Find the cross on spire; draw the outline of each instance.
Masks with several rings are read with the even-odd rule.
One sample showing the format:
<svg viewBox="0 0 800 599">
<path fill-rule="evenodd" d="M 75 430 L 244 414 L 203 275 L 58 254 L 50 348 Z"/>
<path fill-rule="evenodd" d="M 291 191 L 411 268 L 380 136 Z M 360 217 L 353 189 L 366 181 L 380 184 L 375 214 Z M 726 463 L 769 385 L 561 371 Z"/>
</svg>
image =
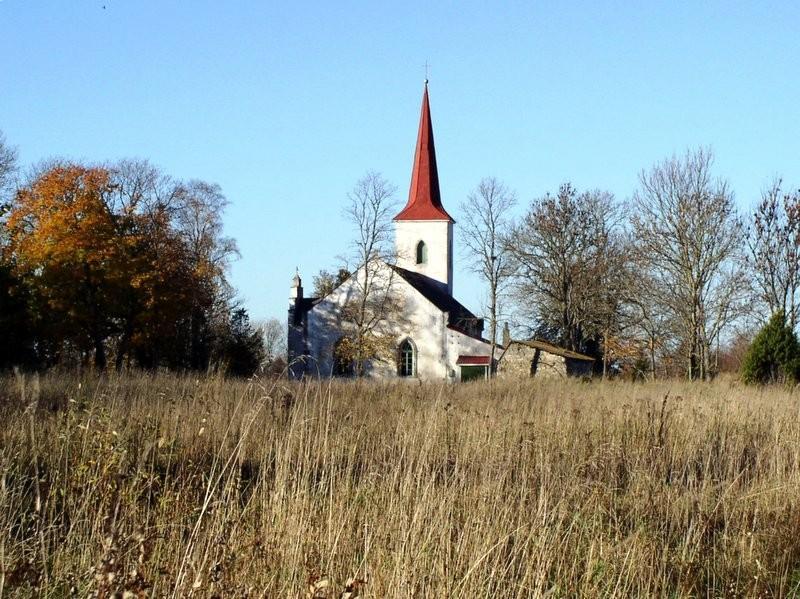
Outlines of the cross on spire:
<svg viewBox="0 0 800 599">
<path fill-rule="evenodd" d="M 423 64 L 425 71 L 425 82 L 427 85 L 428 81 L 428 73 L 430 65 L 426 59 L 426 61 L 424 65 Z"/>
</svg>

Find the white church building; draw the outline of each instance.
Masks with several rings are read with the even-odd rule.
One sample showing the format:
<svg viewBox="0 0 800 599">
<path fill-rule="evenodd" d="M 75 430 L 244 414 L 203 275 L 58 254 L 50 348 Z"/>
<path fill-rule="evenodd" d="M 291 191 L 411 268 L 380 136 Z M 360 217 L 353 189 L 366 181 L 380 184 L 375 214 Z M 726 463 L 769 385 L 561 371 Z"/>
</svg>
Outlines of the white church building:
<svg viewBox="0 0 800 599">
<path fill-rule="evenodd" d="M 441 200 L 426 80 L 408 201 L 403 210 L 394 217 L 396 264 L 379 264 L 376 276 L 390 285 L 389 291 L 403 312 L 388 318 L 379 331 L 389 351 L 365 364 L 366 376 L 458 381 L 489 376 L 490 345 L 482 336 L 484 323 L 453 297 L 453 231 L 455 222 L 445 209 Z M 364 265 L 328 295 L 320 298 L 304 297 L 300 274 L 295 276 L 290 292 L 288 320 L 288 347 L 289 371 L 292 378 L 336 376 L 350 373 L 338 358 L 336 348 L 351 328 L 344 316 L 348 304 L 362 287 L 366 271 Z"/>
</svg>

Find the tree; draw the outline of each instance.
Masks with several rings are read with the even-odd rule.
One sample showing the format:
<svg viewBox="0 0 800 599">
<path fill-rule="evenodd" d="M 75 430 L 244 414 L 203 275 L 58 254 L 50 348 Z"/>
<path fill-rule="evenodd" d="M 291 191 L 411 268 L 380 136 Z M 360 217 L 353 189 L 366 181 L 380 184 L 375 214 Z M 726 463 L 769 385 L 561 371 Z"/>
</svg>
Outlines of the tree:
<svg viewBox="0 0 800 599">
<path fill-rule="evenodd" d="M 265 354 L 264 347 L 264 340 L 259 330 L 251 326 L 247 312 L 242 308 L 236 308 L 230 315 L 227 330 L 222 341 L 218 360 L 225 365 L 229 374 L 234 376 L 247 377 L 255 373 L 264 361 Z"/>
<path fill-rule="evenodd" d="M 115 215 L 108 210 L 107 196 L 113 191 L 109 171 L 101 168 L 88 168 L 77 165 L 64 165 L 49 170 L 30 185 L 19 190 L 7 222 L 10 238 L 10 247 L 18 271 L 36 291 L 41 302 L 39 313 L 46 315 L 51 334 L 60 342 L 69 341 L 81 350 L 84 355 L 93 354 L 95 366 L 101 370 L 106 366 L 106 341 L 115 328 L 116 311 L 123 291 L 120 285 L 126 258 L 124 247 L 117 242 Z"/>
<path fill-rule="evenodd" d="M 473 271 L 483 278 L 488 287 L 488 300 L 491 352 L 493 364 L 497 342 L 498 316 L 500 312 L 500 303 L 513 271 L 513 265 L 509 252 L 508 244 L 503 242 L 509 228 L 508 213 L 516 202 L 516 195 L 494 177 L 482 179 L 460 207 L 463 217 L 462 237 L 466 256 Z"/>
<path fill-rule="evenodd" d="M 270 318 L 260 324 L 259 329 L 263 340 L 265 365 L 269 365 L 277 359 L 281 358 L 285 360 L 286 356 L 286 347 L 287 337 L 286 324 L 275 318 Z"/>
<path fill-rule="evenodd" d="M 235 244 L 222 233 L 221 212 L 227 202 L 218 187 L 196 180 L 184 185 L 143 161 L 126 161 L 101 167 L 67 163 L 50 163 L 39 168 L 31 180 L 15 194 L 3 229 L 9 240 L 2 245 L 3 263 L 20 298 L 24 296 L 31 307 L 28 331 L 35 331 L 38 356 L 46 363 L 57 363 L 75 355 L 84 362 L 92 355 L 96 367 L 102 369 L 111 358 L 118 369 L 129 363 L 148 368 L 160 367 L 206 369 L 223 340 L 230 337 L 231 315 L 236 308 L 226 276 L 227 263 L 235 253 Z"/>
<path fill-rule="evenodd" d="M 16 149 L 7 144 L 4 134 L 0 130 L 0 217 L 2 217 L 4 204 L 8 193 L 12 191 L 14 178 L 17 171 L 17 154 Z"/>
<path fill-rule="evenodd" d="M 13 179 L 17 170 L 17 157 L 15 149 L 7 145 L 4 135 L 0 131 L 0 340 L 0 369 L 19 364 L 34 364 L 33 335 L 29 312 L 29 297 L 27 291 L 14 273 L 13 257 L 8 246 L 9 241 L 6 234 L 5 219 L 10 207 L 6 204 L 7 194 L 11 191 Z"/>
<path fill-rule="evenodd" d="M 335 275 L 324 269 L 319 271 L 317 275 L 313 277 L 313 297 L 321 298 L 328 295 L 352 275 L 347 268 L 340 267 Z"/>
<path fill-rule="evenodd" d="M 506 243 L 515 271 L 513 294 L 518 306 L 534 324 L 533 328 L 574 351 L 587 351 L 590 340 L 598 340 L 611 331 L 614 319 L 618 313 L 622 284 L 619 264 L 625 256 L 616 206 L 610 194 L 598 191 L 580 193 L 567 182 L 561 186 L 556 197 L 548 194 L 533 201 L 523 219 L 511 230 Z"/>
<path fill-rule="evenodd" d="M 651 170 L 640 174 L 640 187 L 633 195 L 633 216 L 631 220 L 639 259 L 652 286 L 657 304 L 654 309 L 669 312 L 681 326 L 681 344 L 684 349 L 687 377 L 691 379 L 710 377 L 713 373 L 711 358 L 711 343 L 718 342 L 723 331 L 739 314 L 743 297 L 739 257 L 742 243 L 742 226 L 735 209 L 732 195 L 724 181 L 713 179 L 711 173 L 713 159 L 709 151 L 688 152 L 682 159 L 674 157 L 654 166 Z"/>
<path fill-rule="evenodd" d="M 662 292 L 657 285 L 657 281 L 650 276 L 647 263 L 637 259 L 642 257 L 631 248 L 631 256 L 634 261 L 631 267 L 630 286 L 630 291 L 627 298 L 627 308 L 632 331 L 632 335 L 640 339 L 643 346 L 643 352 L 647 355 L 650 378 L 655 380 L 657 373 L 657 366 L 660 358 L 674 349 L 670 347 L 672 338 L 676 328 L 673 315 L 662 307 L 661 302 Z"/>
<path fill-rule="evenodd" d="M 342 362 L 352 362 L 356 376 L 364 376 L 366 364 L 373 359 L 388 359 L 391 352 L 391 340 L 386 330 L 390 320 L 403 312 L 399 298 L 392 292 L 395 280 L 394 264 L 395 260 L 391 247 L 392 235 L 391 216 L 395 208 L 394 198 L 395 188 L 378 173 L 369 171 L 355 186 L 348 196 L 349 204 L 345 213 L 356 231 L 351 247 L 351 260 L 359 267 L 353 276 L 353 293 L 341 310 L 340 317 L 350 331 L 337 345 L 335 360 Z"/>
<path fill-rule="evenodd" d="M 782 191 L 782 182 L 777 178 L 762 194 L 761 200 L 752 216 L 752 227 L 751 234 L 748 238 L 748 261 L 760 300 L 768 307 L 770 314 L 783 313 L 790 327 L 794 329 L 798 321 L 798 291 L 800 287 L 800 193 L 789 194 Z"/>
<path fill-rule="evenodd" d="M 233 291 L 226 278 L 226 272 L 231 260 L 238 255 L 238 249 L 234 240 L 223 235 L 222 215 L 228 203 L 219 186 L 198 180 L 193 180 L 180 186 L 176 193 L 175 225 L 179 236 L 187 251 L 188 263 L 195 284 L 190 291 L 189 329 L 186 350 L 188 354 L 191 368 L 204 368 L 210 359 L 215 329 L 225 329 L 233 298 Z"/>
<path fill-rule="evenodd" d="M 800 345 L 792 328 L 787 325 L 785 315 L 779 311 L 772 316 L 769 321 L 755 337 L 745 357 L 742 369 L 742 379 L 749 384 L 786 383 L 796 383 L 800 378 Z"/>
</svg>

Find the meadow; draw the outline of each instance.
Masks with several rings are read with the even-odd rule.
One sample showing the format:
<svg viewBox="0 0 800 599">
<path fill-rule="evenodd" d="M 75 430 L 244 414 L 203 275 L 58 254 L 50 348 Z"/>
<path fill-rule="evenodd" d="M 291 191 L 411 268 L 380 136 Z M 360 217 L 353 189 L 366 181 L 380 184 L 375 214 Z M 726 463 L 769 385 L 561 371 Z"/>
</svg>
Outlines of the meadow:
<svg viewBox="0 0 800 599">
<path fill-rule="evenodd" d="M 648 383 L 554 381 L 478 382 L 458 386 L 351 382 L 230 381 L 218 376 L 133 375 L 101 377 L 53 374 L 0 378 L 0 597 L 518 597 L 800 597 L 800 395 L 787 389 L 744 387 L 734 380 L 690 384 L 679 380 Z"/>
</svg>

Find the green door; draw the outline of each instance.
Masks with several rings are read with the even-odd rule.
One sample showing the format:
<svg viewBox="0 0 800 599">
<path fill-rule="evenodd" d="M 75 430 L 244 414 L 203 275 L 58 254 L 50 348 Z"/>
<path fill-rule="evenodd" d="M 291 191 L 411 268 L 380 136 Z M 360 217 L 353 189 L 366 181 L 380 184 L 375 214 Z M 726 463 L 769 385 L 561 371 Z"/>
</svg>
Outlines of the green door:
<svg viewBox="0 0 800 599">
<path fill-rule="evenodd" d="M 467 382 L 467 381 L 483 379 L 485 378 L 486 370 L 486 366 L 461 366 L 461 382 Z"/>
</svg>

